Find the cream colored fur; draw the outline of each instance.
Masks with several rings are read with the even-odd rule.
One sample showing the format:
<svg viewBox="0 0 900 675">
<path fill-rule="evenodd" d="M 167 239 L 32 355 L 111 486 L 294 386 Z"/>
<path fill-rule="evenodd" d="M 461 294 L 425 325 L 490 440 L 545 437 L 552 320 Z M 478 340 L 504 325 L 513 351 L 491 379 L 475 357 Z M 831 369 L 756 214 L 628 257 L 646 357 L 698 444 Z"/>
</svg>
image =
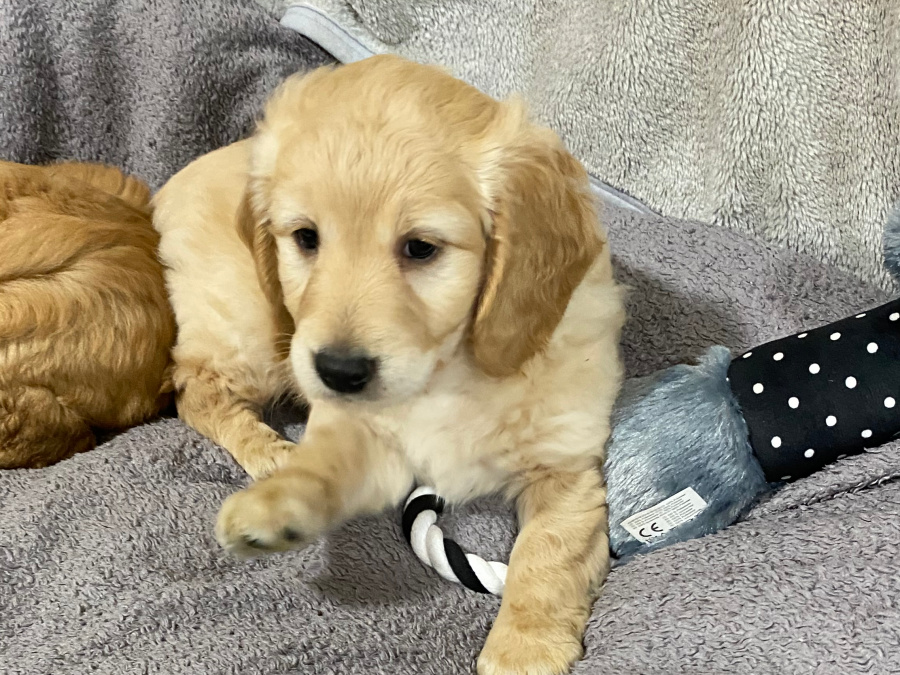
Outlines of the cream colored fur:
<svg viewBox="0 0 900 675">
<path fill-rule="evenodd" d="M 589 198 L 586 175 L 553 135 L 530 124 L 517 103 L 499 104 L 439 71 L 389 57 L 291 79 L 272 100 L 255 137 L 202 157 L 173 178 L 156 197 L 155 219 L 179 331 L 174 354 L 180 416 L 227 448 L 257 482 L 225 501 L 216 528 L 222 546 L 241 554 L 301 547 L 346 519 L 398 504 L 416 481 L 430 484 L 453 503 L 498 491 L 517 500 L 522 529 L 513 550 L 503 606 L 478 662 L 479 673 L 563 673 L 582 653 L 581 638 L 594 596 L 608 569 L 606 506 L 601 467 L 612 407 L 623 375 L 617 344 L 624 317 L 622 294 L 613 280 L 609 251 Z M 317 376 L 311 354 L 335 344 L 350 344 L 379 359 L 378 376 L 364 393 L 347 396 L 330 391 Z M 259 420 L 264 403 L 286 393 L 300 395 L 312 404 L 306 435 L 295 448 Z M 405 260 L 400 252 L 411 237 L 436 242 L 440 253 L 426 263 Z M 301 227 L 317 228 L 320 244 L 316 252 L 301 251 L 292 235 Z"/>
</svg>

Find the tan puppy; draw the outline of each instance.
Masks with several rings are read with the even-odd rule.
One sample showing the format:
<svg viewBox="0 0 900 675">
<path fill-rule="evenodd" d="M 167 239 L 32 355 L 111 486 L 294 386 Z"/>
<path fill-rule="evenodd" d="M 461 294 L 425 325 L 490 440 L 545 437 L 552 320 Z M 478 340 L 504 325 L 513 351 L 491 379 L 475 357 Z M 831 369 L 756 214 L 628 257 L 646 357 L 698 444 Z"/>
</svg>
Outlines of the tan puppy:
<svg viewBox="0 0 900 675">
<path fill-rule="evenodd" d="M 223 504 L 216 530 L 222 546 L 239 553 L 282 550 L 306 544 L 346 519 L 398 504 L 418 479 L 456 503 L 498 490 L 517 500 L 522 528 L 511 557 L 503 605 L 478 662 L 479 673 L 563 673 L 582 653 L 581 639 L 594 594 L 608 571 L 607 508 L 601 466 L 611 410 L 622 375 L 617 343 L 624 318 L 622 295 L 613 280 L 609 253 L 596 217 L 585 172 L 550 131 L 530 125 L 519 103 L 499 103 L 439 70 L 385 56 L 288 80 L 272 99 L 255 137 L 202 157 L 173 178 L 157 196 L 155 221 L 180 331 L 175 356 L 180 415 L 228 449 L 258 481 Z M 261 423 L 258 411 L 267 400 L 293 391 L 313 404 L 306 435 L 296 448 Z"/>
<path fill-rule="evenodd" d="M 41 467 L 95 446 L 93 428 L 114 429 L 137 424 L 158 413 L 172 390 L 167 368 L 175 321 L 166 296 L 162 268 L 155 255 L 159 237 L 151 225 L 148 187 L 112 167 L 72 163 L 39 168 L 0 161 L 0 468 Z"/>
</svg>

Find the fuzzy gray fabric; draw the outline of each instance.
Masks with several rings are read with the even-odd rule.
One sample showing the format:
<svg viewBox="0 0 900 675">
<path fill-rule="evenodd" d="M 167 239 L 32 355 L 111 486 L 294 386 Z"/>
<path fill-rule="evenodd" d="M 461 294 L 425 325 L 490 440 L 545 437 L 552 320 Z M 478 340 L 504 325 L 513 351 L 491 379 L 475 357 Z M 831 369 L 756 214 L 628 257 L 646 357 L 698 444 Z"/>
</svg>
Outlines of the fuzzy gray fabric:
<svg viewBox="0 0 900 675">
<path fill-rule="evenodd" d="M 824 7 L 819 0 L 745 2 L 741 0 L 555 0 L 544 2 L 529 0 L 302 0 L 259 0 L 277 13 L 301 4 L 315 9 L 286 17 L 286 23 L 332 43 L 337 58 L 358 58 L 363 50 L 395 52 L 418 60 L 439 63 L 494 96 L 523 91 L 538 117 L 555 128 L 596 177 L 640 199 L 660 213 L 714 223 L 805 252 L 888 287 L 891 282 L 881 266 L 879 241 L 887 209 L 900 194 L 900 47 L 898 0 L 837 0 Z M 328 27 L 331 18 L 340 30 Z"/>
<path fill-rule="evenodd" d="M 286 75 L 333 61 L 330 56 L 306 39 L 278 25 L 269 14 L 251 0 L 5 0 L 0 3 L 0 159 L 35 164 L 60 159 L 107 162 L 136 174 L 157 188 L 175 172 L 197 156 L 238 139 L 251 130 L 263 100 Z"/>
<path fill-rule="evenodd" d="M 245 563 L 229 558 L 216 546 L 211 529 L 220 502 L 247 481 L 225 452 L 175 420 L 165 420 L 126 432 L 96 450 L 44 470 L 3 472 L 0 484 L 0 671 L 12 675 L 79 675 L 86 673 L 244 674 L 248 673 L 442 675 L 470 672 L 499 602 L 449 584 L 421 566 L 402 537 L 396 512 L 347 524 L 308 550 Z M 900 516 L 900 442 L 843 461 L 777 493 L 742 522 L 713 536 L 674 545 L 634 559 L 614 571 L 594 610 L 586 640 L 588 654 L 575 673 L 900 673 L 895 654 L 900 645 L 900 578 L 896 573 Z M 723 343 L 741 349 L 803 327 L 825 322 L 884 301 L 883 293 L 801 256 L 771 249 L 718 229 L 605 207 L 620 278 L 631 286 L 631 321 L 625 336 L 628 371 L 634 375 L 700 356 L 710 344 Z M 443 525 L 463 546 L 495 559 L 506 559 L 515 533 L 510 509 L 496 500 L 484 500 L 447 515 Z"/>
</svg>

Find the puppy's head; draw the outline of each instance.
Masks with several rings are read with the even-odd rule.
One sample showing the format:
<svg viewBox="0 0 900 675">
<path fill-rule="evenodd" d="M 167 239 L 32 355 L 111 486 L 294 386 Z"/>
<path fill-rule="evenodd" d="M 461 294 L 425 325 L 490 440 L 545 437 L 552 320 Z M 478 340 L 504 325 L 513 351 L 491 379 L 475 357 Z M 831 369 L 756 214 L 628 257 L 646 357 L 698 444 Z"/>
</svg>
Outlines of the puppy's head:
<svg viewBox="0 0 900 675">
<path fill-rule="evenodd" d="M 464 349 L 476 365 L 491 376 L 510 376 L 546 344 L 562 316 L 571 294 L 604 244 L 598 236 L 585 173 L 551 132 L 530 125 L 518 103 L 499 103 L 437 69 L 390 57 L 378 57 L 288 80 L 270 101 L 254 142 L 251 176 L 242 227 L 256 257 L 261 284 L 293 333 L 288 357 L 301 390 L 309 399 L 328 397 L 395 402 L 423 391 L 437 368 Z"/>
</svg>

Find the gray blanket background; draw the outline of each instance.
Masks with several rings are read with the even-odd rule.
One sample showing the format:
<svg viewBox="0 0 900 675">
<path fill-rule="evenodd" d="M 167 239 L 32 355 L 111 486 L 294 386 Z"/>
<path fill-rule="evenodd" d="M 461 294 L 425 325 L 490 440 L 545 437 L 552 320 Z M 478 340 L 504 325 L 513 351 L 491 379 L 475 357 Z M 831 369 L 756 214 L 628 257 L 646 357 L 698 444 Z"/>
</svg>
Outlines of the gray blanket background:
<svg viewBox="0 0 900 675">
<path fill-rule="evenodd" d="M 96 450 L 45 470 L 0 472 L 0 673 L 6 675 L 189 674 L 453 675 L 470 672 L 499 602 L 446 583 L 422 567 L 402 539 L 396 513 L 349 523 L 306 551 L 246 563 L 226 557 L 213 541 L 212 526 L 220 502 L 247 480 L 226 453 L 176 420 L 166 419 L 122 433 Z M 674 546 L 615 569 L 595 608 L 586 638 L 587 655 L 575 673 L 682 673 L 827 674 L 900 672 L 900 580 L 896 562 L 900 533 L 900 442 L 846 460 L 785 488 L 739 523 L 718 535 Z M 0 0 L 0 158 L 34 162 L 61 157 L 110 161 L 143 176 L 156 186 L 195 155 L 245 135 L 266 94 L 284 74 L 324 62 L 326 56 L 301 38 L 279 27 L 254 3 L 221 0 Z M 723 229 L 608 206 L 604 208 L 620 278 L 632 287 L 624 351 L 631 376 L 692 358 L 715 342 L 739 349 L 884 302 L 885 292 L 807 257 L 768 246 Z M 459 510 L 445 520 L 445 527 L 464 545 L 490 558 L 507 556 L 515 530 L 508 507 L 487 499 Z"/>
<path fill-rule="evenodd" d="M 251 130 L 262 100 L 290 73 L 334 61 L 319 48 L 291 31 L 281 29 L 250 0 L 0 0 L 0 156 L 8 160 L 35 164 L 62 158 L 110 162 L 144 178 L 156 190 L 175 172 L 197 156 L 242 137 Z"/>
<path fill-rule="evenodd" d="M 645 202 L 660 213 L 713 223 L 804 252 L 888 287 L 877 250 L 885 215 L 900 190 L 900 2 L 891 0 L 540 0 L 258 0 L 279 16 L 292 5 L 314 6 L 373 51 L 393 51 L 414 59 L 446 65 L 456 74 L 495 96 L 524 91 L 538 117 L 558 130 L 593 175 Z"/>
</svg>

